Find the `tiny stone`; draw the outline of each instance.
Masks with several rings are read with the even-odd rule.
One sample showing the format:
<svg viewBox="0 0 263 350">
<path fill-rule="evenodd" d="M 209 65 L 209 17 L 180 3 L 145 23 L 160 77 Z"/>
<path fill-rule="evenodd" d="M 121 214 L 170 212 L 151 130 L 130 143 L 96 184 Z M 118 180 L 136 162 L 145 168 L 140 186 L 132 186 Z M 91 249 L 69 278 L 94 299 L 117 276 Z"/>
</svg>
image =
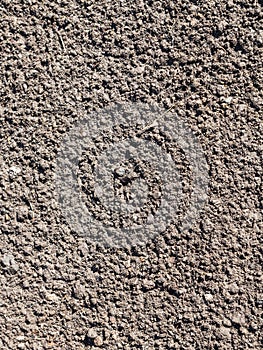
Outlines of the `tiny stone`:
<svg viewBox="0 0 263 350">
<path fill-rule="evenodd" d="M 87 336 L 92 339 L 96 338 L 98 336 L 96 330 L 91 328 L 91 329 L 88 330 Z"/>
<path fill-rule="evenodd" d="M 250 328 L 254 331 L 258 330 L 258 325 L 255 323 L 253 321 L 250 325 Z"/>
<path fill-rule="evenodd" d="M 181 295 L 185 294 L 187 291 L 187 289 L 183 288 L 179 289 L 178 290 L 178 294 Z M 172 287 L 175 292 L 176 290 L 175 284 L 171 284 L 171 288 Z"/>
<path fill-rule="evenodd" d="M 239 325 L 241 325 L 245 324 L 245 318 L 240 314 L 235 314 L 234 316 L 233 314 L 231 321 L 232 319 L 232 323 Z"/>
<path fill-rule="evenodd" d="M 94 341 L 94 345 L 99 346 L 103 345 L 103 341 L 102 337 L 98 336 L 94 339 L 93 343 Z"/>
<path fill-rule="evenodd" d="M 248 332 L 248 330 L 244 327 L 240 327 L 239 329 L 242 334 L 247 334 Z"/>
<path fill-rule="evenodd" d="M 231 335 L 229 328 L 223 327 L 224 326 L 220 327 L 220 333 L 224 336 L 228 338 L 232 336 Z"/>
<path fill-rule="evenodd" d="M 227 327 L 231 327 L 232 324 L 230 320 L 226 318 L 224 318 L 223 321 L 223 325 Z"/>
<path fill-rule="evenodd" d="M 97 299 L 95 298 L 91 298 L 90 301 L 91 305 L 96 305 L 97 303 Z"/>
<path fill-rule="evenodd" d="M 144 281 L 143 286 L 145 290 L 150 290 L 154 288 L 155 286 L 155 285 L 154 281 L 149 280 L 145 280 L 147 281 Z"/>
<path fill-rule="evenodd" d="M 175 283 L 170 283 L 168 288 L 170 292 L 174 292 L 172 293 L 177 292 L 180 294 L 181 294 L 179 290 L 178 289 L 178 285 Z"/>
<path fill-rule="evenodd" d="M 14 174 L 15 175 L 19 175 L 17 174 L 21 173 L 21 169 L 20 168 L 16 166 L 12 166 L 11 168 L 10 166 L 9 172 Z"/>
<path fill-rule="evenodd" d="M 208 293 L 204 295 L 205 300 L 208 301 L 212 301 L 213 299 L 213 295 L 209 293 Z"/>
<path fill-rule="evenodd" d="M 139 66 L 134 69 L 134 70 L 137 74 L 141 74 L 145 71 L 145 67 L 143 66 Z"/>
<path fill-rule="evenodd" d="M 228 98 L 224 98 L 224 102 L 228 103 L 232 103 L 231 102 L 233 98 L 231 97 L 226 97 Z"/>
<path fill-rule="evenodd" d="M 123 176 L 125 173 L 125 168 L 124 167 L 120 167 L 116 169 L 115 168 L 115 173 L 119 176 Z"/>
<path fill-rule="evenodd" d="M 18 336 L 17 339 L 16 337 L 17 341 L 22 341 L 26 338 L 22 335 Z"/>
<path fill-rule="evenodd" d="M 1 263 L 5 266 L 8 267 L 6 266 L 10 266 L 10 262 L 13 257 L 12 255 L 5 254 L 1 259 Z"/>
<path fill-rule="evenodd" d="M 60 299 L 59 298 L 56 294 L 52 293 L 46 293 L 46 294 L 45 296 L 48 301 L 51 301 L 56 302 Z"/>
<path fill-rule="evenodd" d="M 94 192 L 94 196 L 99 198 L 102 197 L 103 193 L 103 189 L 99 186 L 97 186 L 96 188 L 95 186 Z"/>
<path fill-rule="evenodd" d="M 6 267 L 11 268 L 15 271 L 17 271 L 19 268 L 15 260 L 13 255 L 11 254 L 4 254 L 4 255 L 1 260 L 1 263 Z"/>
<path fill-rule="evenodd" d="M 22 285 L 23 285 L 24 288 L 29 288 L 30 285 L 28 281 L 24 281 Z"/>
</svg>

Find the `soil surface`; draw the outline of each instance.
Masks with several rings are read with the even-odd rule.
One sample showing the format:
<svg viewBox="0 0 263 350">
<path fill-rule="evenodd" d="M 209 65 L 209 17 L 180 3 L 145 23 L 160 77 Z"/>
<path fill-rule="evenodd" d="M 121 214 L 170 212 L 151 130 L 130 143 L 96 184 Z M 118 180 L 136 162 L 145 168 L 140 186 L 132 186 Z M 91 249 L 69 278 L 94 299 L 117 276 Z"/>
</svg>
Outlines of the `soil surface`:
<svg viewBox="0 0 263 350">
<path fill-rule="evenodd" d="M 262 191 L 262 68 L 263 17 L 262 2 L 257 0 L 201 1 L 180 0 L 176 1 L 74 0 L 66 1 L 0 0 L 0 234 L 0 349 L 60 349 L 64 350 L 99 349 L 194 349 L 242 350 L 262 348 L 262 309 L 263 305 L 262 280 Z M 56 200 L 54 180 L 57 153 L 64 137 L 80 118 L 78 111 L 80 107 L 88 113 L 118 103 L 129 102 L 155 103 L 166 110 L 170 109 L 193 130 L 205 153 L 210 175 L 209 198 L 198 220 L 187 232 L 173 226 L 144 245 L 123 249 L 103 247 L 72 231 Z"/>
</svg>

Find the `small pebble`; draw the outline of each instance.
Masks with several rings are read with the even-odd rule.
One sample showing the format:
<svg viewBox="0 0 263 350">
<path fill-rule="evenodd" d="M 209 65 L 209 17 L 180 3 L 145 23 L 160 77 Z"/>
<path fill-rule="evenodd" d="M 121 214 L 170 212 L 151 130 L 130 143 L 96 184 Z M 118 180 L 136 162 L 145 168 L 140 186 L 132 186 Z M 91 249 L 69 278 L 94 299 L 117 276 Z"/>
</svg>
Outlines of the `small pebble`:
<svg viewBox="0 0 263 350">
<path fill-rule="evenodd" d="M 13 269 L 15 271 L 17 271 L 19 268 L 15 260 L 13 255 L 11 254 L 4 254 L 4 255 L 1 259 L 1 263 L 6 267 Z"/>
<path fill-rule="evenodd" d="M 60 299 L 59 298 L 56 294 L 52 293 L 46 293 L 45 298 L 47 299 L 45 300 L 56 302 Z"/>
<path fill-rule="evenodd" d="M 247 328 L 243 327 L 240 327 L 239 330 L 242 334 L 247 334 L 248 332 Z"/>
<path fill-rule="evenodd" d="M 10 166 L 9 173 L 15 174 L 13 175 L 19 175 L 17 174 L 21 173 L 21 169 L 20 168 L 16 166 L 12 166 L 11 168 Z"/>
<path fill-rule="evenodd" d="M 241 314 L 234 314 L 231 319 L 232 323 L 239 325 L 244 325 L 245 323 L 245 319 L 243 315 Z"/>
<path fill-rule="evenodd" d="M 209 293 L 208 293 L 204 295 L 205 300 L 209 302 L 213 300 L 213 295 Z"/>
<path fill-rule="evenodd" d="M 22 335 L 21 335 L 16 338 L 18 342 L 19 341 L 24 341 L 25 337 Z"/>
<path fill-rule="evenodd" d="M 232 103 L 231 102 L 233 98 L 231 97 L 226 97 L 228 98 L 224 98 L 224 102 L 228 103 Z"/>
<path fill-rule="evenodd" d="M 125 168 L 124 167 L 120 167 L 115 169 L 115 173 L 119 176 L 123 176 L 125 173 Z"/>
<path fill-rule="evenodd" d="M 28 281 L 24 281 L 22 285 L 23 285 L 24 288 L 29 288 L 30 285 Z"/>
<path fill-rule="evenodd" d="M 231 327 L 232 324 L 230 320 L 226 318 L 224 318 L 223 321 L 223 325 L 227 327 Z"/>
<path fill-rule="evenodd" d="M 87 336 L 92 339 L 94 339 L 98 336 L 96 330 L 91 328 L 91 329 L 88 330 Z"/>
<path fill-rule="evenodd" d="M 101 336 L 96 336 L 98 337 L 94 338 L 94 345 L 99 346 L 103 345 L 103 340 Z"/>
<path fill-rule="evenodd" d="M 220 332 L 224 337 L 229 338 L 231 337 L 230 329 L 223 326 L 221 327 L 220 328 Z"/>
</svg>

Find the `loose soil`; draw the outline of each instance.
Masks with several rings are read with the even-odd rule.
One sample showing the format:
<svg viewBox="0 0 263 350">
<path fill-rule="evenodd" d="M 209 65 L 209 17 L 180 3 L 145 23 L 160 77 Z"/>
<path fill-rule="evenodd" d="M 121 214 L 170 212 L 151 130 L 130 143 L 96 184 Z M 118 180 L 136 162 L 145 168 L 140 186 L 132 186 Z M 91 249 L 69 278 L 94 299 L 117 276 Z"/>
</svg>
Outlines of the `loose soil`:
<svg viewBox="0 0 263 350">
<path fill-rule="evenodd" d="M 263 14 L 261 1 L 236 0 L 222 1 L 158 1 L 72 0 L 68 1 L 0 0 L 0 84 L 0 266 L 0 349 L 69 349 L 161 349 L 210 349 L 227 350 L 262 349 L 262 203 L 262 44 Z M 79 119 L 79 105 L 87 112 L 124 102 L 139 102 L 156 103 L 166 110 L 172 109 L 195 133 L 206 155 L 210 175 L 209 199 L 198 220 L 188 233 L 173 227 L 141 247 L 127 249 L 107 248 L 91 243 L 71 230 L 55 198 L 54 178 L 57 153 L 64 136 Z"/>
</svg>

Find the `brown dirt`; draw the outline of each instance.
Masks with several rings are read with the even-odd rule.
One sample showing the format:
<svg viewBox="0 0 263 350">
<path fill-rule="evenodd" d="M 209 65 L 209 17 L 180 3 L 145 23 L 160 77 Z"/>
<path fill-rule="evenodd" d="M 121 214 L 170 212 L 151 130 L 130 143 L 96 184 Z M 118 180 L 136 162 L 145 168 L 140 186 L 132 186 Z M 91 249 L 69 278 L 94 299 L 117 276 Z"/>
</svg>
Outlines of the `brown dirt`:
<svg viewBox="0 0 263 350">
<path fill-rule="evenodd" d="M 68 1 L 0 0 L 0 84 L 0 141 L 0 270 L 0 349 L 7 349 L 191 349 L 262 349 L 262 200 L 262 2 L 246 0 L 212 1 L 100 1 L 72 0 Z M 206 155 L 210 178 L 209 200 L 196 224 L 186 233 L 174 227 L 143 246 L 130 249 L 103 248 L 73 233 L 62 214 L 54 194 L 54 176 L 57 153 L 63 137 L 79 118 L 78 109 L 80 105 L 88 112 L 117 103 L 131 102 L 157 103 L 165 109 L 171 108 L 195 132 Z"/>
</svg>

